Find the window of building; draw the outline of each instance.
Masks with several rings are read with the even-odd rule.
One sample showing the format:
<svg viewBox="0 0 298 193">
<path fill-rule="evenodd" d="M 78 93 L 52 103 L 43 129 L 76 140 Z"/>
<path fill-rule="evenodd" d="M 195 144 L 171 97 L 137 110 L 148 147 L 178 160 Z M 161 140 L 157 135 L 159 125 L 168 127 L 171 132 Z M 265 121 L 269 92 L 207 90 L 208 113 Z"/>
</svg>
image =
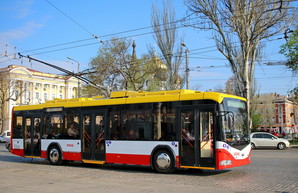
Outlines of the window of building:
<svg viewBox="0 0 298 193">
<path fill-rule="evenodd" d="M 41 93 L 37 92 L 35 94 L 35 99 L 40 99 L 40 94 Z"/>
<path fill-rule="evenodd" d="M 48 94 L 46 93 L 44 93 L 44 101 L 47 101 L 48 99 Z"/>
</svg>

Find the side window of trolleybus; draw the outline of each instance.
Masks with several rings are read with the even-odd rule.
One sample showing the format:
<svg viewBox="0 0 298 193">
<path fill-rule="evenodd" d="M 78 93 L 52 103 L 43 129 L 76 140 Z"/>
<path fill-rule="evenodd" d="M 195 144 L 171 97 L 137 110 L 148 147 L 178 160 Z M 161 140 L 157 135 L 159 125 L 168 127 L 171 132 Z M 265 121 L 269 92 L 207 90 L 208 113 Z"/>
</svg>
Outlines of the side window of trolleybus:
<svg viewBox="0 0 298 193">
<path fill-rule="evenodd" d="M 23 136 L 23 129 L 22 131 L 23 127 L 23 117 L 21 116 L 16 116 L 14 121 L 13 136 L 14 139 L 21 139 Z"/>
<path fill-rule="evenodd" d="M 52 115 L 47 115 L 44 120 L 45 126 L 44 130 L 43 128 L 42 138 L 45 139 L 54 139 L 60 137 L 60 135 L 65 135 L 65 133 L 66 133 L 62 127 L 63 123 L 63 120 L 61 115 L 59 114 L 54 114 Z"/>
</svg>

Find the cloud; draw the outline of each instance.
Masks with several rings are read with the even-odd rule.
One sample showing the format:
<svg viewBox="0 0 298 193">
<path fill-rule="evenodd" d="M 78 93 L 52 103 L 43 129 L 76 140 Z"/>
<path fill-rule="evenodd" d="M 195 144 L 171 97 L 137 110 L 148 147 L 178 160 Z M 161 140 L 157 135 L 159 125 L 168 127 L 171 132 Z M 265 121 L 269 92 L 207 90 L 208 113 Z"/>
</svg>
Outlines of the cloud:
<svg viewBox="0 0 298 193">
<path fill-rule="evenodd" d="M 4 40 L 6 41 L 17 40 L 25 38 L 31 35 L 37 30 L 40 28 L 41 28 L 45 25 L 42 23 L 38 23 L 34 21 L 30 21 L 25 23 L 19 28 L 15 29 L 4 32 L 0 32 L 0 36 L 2 41 Z"/>
<path fill-rule="evenodd" d="M 16 10 L 17 10 L 15 15 L 14 17 L 18 19 L 21 19 L 26 17 L 32 13 L 31 6 L 33 3 L 33 1 L 31 0 L 20 0 L 16 2 L 15 5 Z"/>
</svg>

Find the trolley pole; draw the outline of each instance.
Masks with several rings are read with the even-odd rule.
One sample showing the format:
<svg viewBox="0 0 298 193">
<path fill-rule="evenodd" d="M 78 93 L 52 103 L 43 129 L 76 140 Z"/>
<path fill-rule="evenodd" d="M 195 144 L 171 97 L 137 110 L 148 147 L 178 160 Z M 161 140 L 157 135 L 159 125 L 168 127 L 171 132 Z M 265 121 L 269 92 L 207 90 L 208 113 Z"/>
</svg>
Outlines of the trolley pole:
<svg viewBox="0 0 298 193">
<path fill-rule="evenodd" d="M 189 77 L 189 71 L 190 73 L 189 64 L 188 56 L 189 52 L 188 47 L 185 45 L 187 44 L 181 43 L 182 46 L 186 48 L 185 51 L 185 56 L 186 64 L 185 75 L 186 85 L 186 89 L 189 89 L 190 82 Z"/>
<path fill-rule="evenodd" d="M 185 51 L 186 63 L 186 89 L 189 89 L 190 80 L 189 79 L 189 71 L 190 73 L 189 64 L 188 55 L 189 51 L 187 47 Z"/>
<path fill-rule="evenodd" d="M 80 63 L 76 60 L 72 59 L 74 58 L 67 57 L 67 59 L 71 60 L 77 63 L 78 67 L 78 72 L 77 73 L 81 72 L 80 71 Z M 81 97 L 80 92 L 80 81 L 78 78 L 78 84 L 77 93 L 79 99 Z"/>
</svg>

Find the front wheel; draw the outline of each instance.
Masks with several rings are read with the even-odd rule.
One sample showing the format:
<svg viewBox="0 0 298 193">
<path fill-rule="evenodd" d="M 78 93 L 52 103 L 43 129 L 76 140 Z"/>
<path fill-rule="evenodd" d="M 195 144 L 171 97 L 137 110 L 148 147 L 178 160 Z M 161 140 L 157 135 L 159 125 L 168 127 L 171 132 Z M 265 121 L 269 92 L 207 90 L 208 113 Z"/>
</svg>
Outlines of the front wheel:
<svg viewBox="0 0 298 193">
<path fill-rule="evenodd" d="M 155 170 L 160 173 L 171 173 L 175 170 L 174 165 L 175 164 L 173 155 L 168 151 L 166 150 L 159 150 L 154 154 L 153 161 L 153 165 Z"/>
<path fill-rule="evenodd" d="M 280 142 L 277 146 L 278 149 L 282 150 L 286 148 L 286 145 L 285 144 L 281 142 L 281 144 Z"/>
<path fill-rule="evenodd" d="M 50 147 L 50 148 L 48 152 L 48 159 L 50 163 L 50 164 L 54 165 L 58 165 L 62 164 L 62 155 L 60 150 L 57 146 L 54 146 Z"/>
</svg>

